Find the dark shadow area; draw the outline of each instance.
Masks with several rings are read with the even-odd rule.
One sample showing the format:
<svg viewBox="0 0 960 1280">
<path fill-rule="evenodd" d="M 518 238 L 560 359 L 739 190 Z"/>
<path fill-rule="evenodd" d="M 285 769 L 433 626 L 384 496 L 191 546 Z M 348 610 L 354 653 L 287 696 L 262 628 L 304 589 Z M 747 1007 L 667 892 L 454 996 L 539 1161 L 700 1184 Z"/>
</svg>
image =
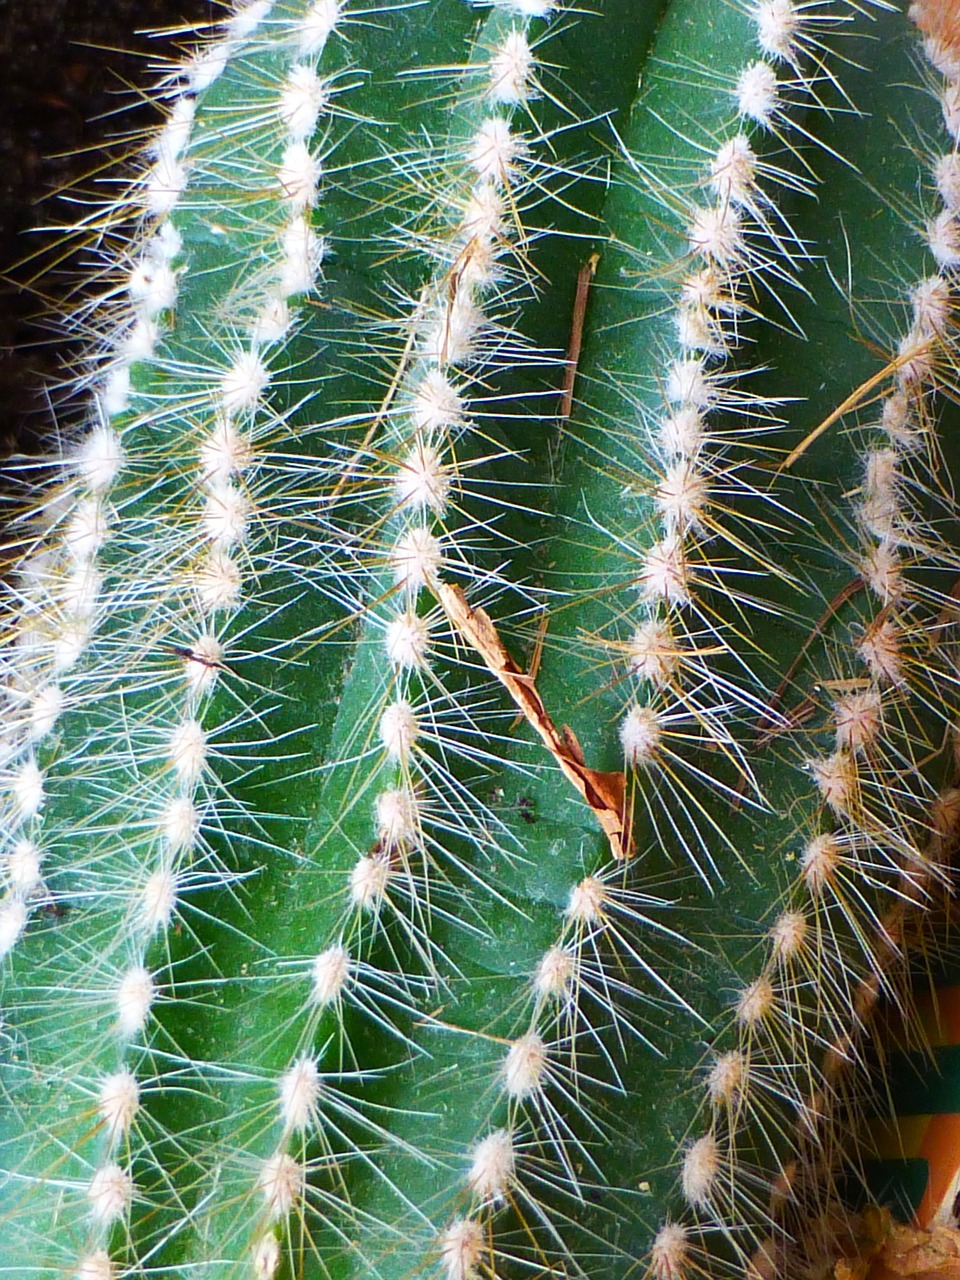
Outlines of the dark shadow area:
<svg viewBox="0 0 960 1280">
<path fill-rule="evenodd" d="M 156 107 L 144 101 L 141 92 L 157 79 L 159 67 L 190 42 L 188 36 L 147 34 L 188 22 L 209 22 L 222 7 L 211 0 L 0 0 L 0 406 L 0 460 L 14 452 L 38 452 L 52 425 L 50 403 L 43 386 L 58 379 L 74 353 L 51 329 L 50 317 L 70 289 L 75 289 L 80 269 L 76 248 L 64 258 L 53 246 L 51 236 L 37 228 L 76 220 L 76 206 L 57 193 L 73 186 L 86 195 L 96 195 L 106 161 L 125 152 L 119 140 L 161 119 Z"/>
</svg>

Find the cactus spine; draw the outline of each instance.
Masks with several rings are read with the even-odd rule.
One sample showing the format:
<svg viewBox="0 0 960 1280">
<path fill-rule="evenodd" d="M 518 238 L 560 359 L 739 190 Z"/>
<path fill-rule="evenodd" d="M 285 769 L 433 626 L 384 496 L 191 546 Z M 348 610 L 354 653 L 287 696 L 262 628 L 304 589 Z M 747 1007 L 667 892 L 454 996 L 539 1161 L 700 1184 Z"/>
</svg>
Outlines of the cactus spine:
<svg viewBox="0 0 960 1280">
<path fill-rule="evenodd" d="M 1 1273 L 103 1280 L 127 1275 L 481 1277 L 539 1274 L 676 1277 L 815 1265 L 820 1217 L 845 1162 L 836 1104 L 856 1095 L 865 1033 L 881 991 L 904 999 L 903 945 L 914 916 L 941 895 L 958 809 L 948 731 L 953 718 L 951 455 L 938 426 L 954 377 L 952 272 L 960 261 L 955 140 L 956 41 L 921 5 L 929 61 L 901 135 L 889 102 L 919 75 L 913 29 L 890 5 L 688 0 L 567 15 L 545 0 L 371 8 L 325 0 L 240 4 L 159 87 L 166 123 L 141 156 L 126 200 L 87 232 L 105 282 L 99 303 L 69 321 L 89 336 L 90 422 L 56 457 L 22 467 L 31 495 L 12 525 L 23 552 L 8 592 L 4 822 Z M 600 251 L 571 415 L 555 419 L 571 285 L 591 249 Z M 108 227 L 133 204 L 140 231 L 118 254 Z"/>
</svg>

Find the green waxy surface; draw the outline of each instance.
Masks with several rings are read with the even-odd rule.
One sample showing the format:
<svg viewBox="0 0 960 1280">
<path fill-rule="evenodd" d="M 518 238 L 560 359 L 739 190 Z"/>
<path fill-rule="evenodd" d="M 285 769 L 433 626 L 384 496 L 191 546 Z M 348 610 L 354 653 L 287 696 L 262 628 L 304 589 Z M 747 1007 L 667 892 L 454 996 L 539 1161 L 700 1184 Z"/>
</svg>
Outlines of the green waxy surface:
<svg viewBox="0 0 960 1280">
<path fill-rule="evenodd" d="M 396 521 L 386 478 L 405 429 L 405 332 L 369 328 L 429 287 L 437 266 L 398 227 L 440 237 L 450 225 L 438 193 L 469 181 L 456 154 L 484 108 L 475 77 L 447 70 L 482 58 L 521 19 L 442 0 L 355 19 L 320 67 L 355 82 L 330 128 L 314 226 L 331 240 L 318 293 L 305 304 L 270 389 L 261 447 L 269 459 L 252 487 L 256 587 L 222 634 L 236 640 L 202 720 L 216 747 L 206 850 L 172 929 L 152 940 L 145 959 L 163 990 L 141 1050 L 114 1034 L 109 978 L 136 961 L 130 883 L 157 858 L 151 815 L 166 792 L 161 745 L 183 711 L 174 672 L 185 594 L 164 582 L 112 610 L 84 660 L 96 698 L 65 717 L 38 753 L 51 778 L 42 831 L 53 833 L 47 882 L 67 914 L 32 924 L 8 959 L 1 1159 L 6 1168 L 0 1274 L 67 1275 L 92 1242 L 82 1191 L 105 1147 L 94 1118 L 97 1079 L 125 1063 L 143 1083 L 143 1113 L 128 1141 L 137 1190 L 130 1221 L 109 1235 L 122 1274 L 253 1275 L 257 1244 L 276 1231 L 284 1277 L 435 1275 L 457 1280 L 437 1235 L 471 1206 L 465 1180 L 475 1142 L 511 1121 L 500 1074 L 508 1045 L 531 1026 L 530 975 L 565 930 L 571 888 L 585 875 L 607 875 L 620 943 L 595 935 L 617 987 L 615 1013 L 584 993 L 573 1060 L 561 1015 L 546 1102 L 517 1122 L 523 1192 L 494 1213 L 481 1275 L 635 1275 L 664 1219 L 683 1216 L 677 1154 L 708 1127 L 704 1083 L 713 1055 L 738 1044 L 733 1002 L 766 965 L 767 935 L 792 882 L 803 841 L 834 824 L 797 762 L 828 748 L 823 699 L 806 734 L 757 748 L 751 725 L 829 599 L 853 572 L 832 535 L 859 474 L 856 439 L 837 427 L 775 484 L 776 503 L 743 488 L 766 489 L 776 460 L 877 367 L 877 354 L 851 332 L 850 304 L 832 282 L 848 269 L 870 298 L 931 270 L 903 226 L 919 167 L 888 106 L 911 75 L 912 42 L 901 14 L 856 18 L 858 68 L 844 66 L 844 88 L 872 117 L 870 131 L 824 83 L 821 105 L 795 111 L 805 133 L 753 137 L 770 163 L 818 175 L 817 197 L 776 191 L 792 227 L 797 287 L 778 279 L 730 360 L 749 392 L 781 400 L 758 462 L 735 414 L 718 414 L 736 479 L 717 521 L 736 535 L 702 543 L 703 607 L 726 648 L 709 665 L 747 692 L 734 718 L 757 781 L 738 802 L 735 760 L 708 740 L 706 715 L 677 748 L 693 764 L 684 819 L 656 775 L 629 779 L 637 810 L 635 862 L 617 870 L 595 820 L 506 695 L 423 592 L 437 635 L 431 671 L 406 677 L 410 698 L 430 699 L 440 729 L 426 731 L 427 849 L 409 857 L 408 874 L 430 878 L 412 909 L 400 875 L 380 927 L 348 903 L 356 859 L 377 849 L 374 797 L 404 777 L 378 746 L 379 715 L 400 682 L 383 658 L 383 630 L 395 592 L 386 558 Z M 539 609 L 548 611 L 537 685 L 556 724 L 572 726 L 591 767 L 621 768 L 617 726 L 633 695 L 622 649 L 638 618 L 638 561 L 656 535 L 650 439 L 674 342 L 671 308 L 687 255 L 684 213 L 701 199 L 704 157 L 738 127 L 730 87 L 753 38 L 748 9 L 715 0 L 636 5 L 610 0 L 596 13 L 561 16 L 539 49 L 546 95 L 532 106 L 550 140 L 535 149 L 543 185 L 520 213 L 530 234 L 530 274 L 496 306 L 531 346 L 513 365 L 494 357 L 477 377 L 478 428 L 455 441 L 464 485 L 445 520 L 451 581 L 475 582 L 513 657 L 526 668 L 537 649 Z M 184 240 L 179 294 L 160 362 L 136 366 L 127 466 L 110 498 L 119 516 L 102 558 L 114 583 L 135 572 L 151 581 L 154 538 L 188 561 L 200 508 L 192 474 L 211 385 L 239 347 L 226 306 L 284 220 L 262 176 L 276 171 L 282 143 L 229 127 L 270 106 L 288 54 L 266 31 L 200 100 L 191 181 L 172 218 Z M 754 1044 L 768 1093 L 739 1129 L 729 1239 L 698 1214 L 721 1257 L 752 1246 L 765 1221 L 770 1179 L 793 1142 L 793 1108 L 815 1086 L 817 1057 L 845 1025 L 838 1016 L 866 965 L 847 923 L 824 907 L 846 968 L 823 975 L 831 1000 L 799 991 L 797 1042 Z M 285 1139 L 308 1166 L 307 1208 L 271 1226 L 256 1179 L 283 1139 L 276 1109 L 279 1076 L 308 1051 L 328 1073 L 317 1133 Z M 373 969 L 370 1012 L 348 1004 L 342 1020 L 309 1008 L 311 958 L 341 939 Z M 577 270 L 598 249 L 572 420 L 553 418 Z M 869 607 L 857 597 L 798 674 L 790 698 L 856 666 L 841 654 Z M 886 866 L 865 893 L 864 919 L 888 902 Z M 933 134 L 936 104 L 916 93 L 910 109 Z M 374 420 L 400 365 L 388 422 Z M 936 756 L 926 769 L 934 787 L 946 778 Z M 923 784 L 908 816 L 922 825 Z M 398 73 L 440 67 L 425 81 Z"/>
</svg>

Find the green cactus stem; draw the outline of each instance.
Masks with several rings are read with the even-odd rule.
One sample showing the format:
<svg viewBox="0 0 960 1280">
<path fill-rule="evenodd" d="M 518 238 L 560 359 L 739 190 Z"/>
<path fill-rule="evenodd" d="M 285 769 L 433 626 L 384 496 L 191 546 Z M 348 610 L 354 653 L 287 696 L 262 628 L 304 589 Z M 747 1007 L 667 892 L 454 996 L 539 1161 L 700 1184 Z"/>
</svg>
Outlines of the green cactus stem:
<svg viewBox="0 0 960 1280">
<path fill-rule="evenodd" d="M 238 4 L 156 88 L 165 123 L 132 163 L 128 190 L 82 227 L 102 294 L 65 321 L 90 344 L 73 384 L 90 388 L 86 429 L 40 465 L 25 464 L 12 529 L 22 553 L 6 590 L 0 1138 L 0 1276 L 102 1280 L 148 1276 L 386 1280 L 800 1274 L 829 1256 L 828 1205 L 854 1151 L 842 1106 L 857 1095 L 874 1006 L 882 993 L 907 1003 L 906 936 L 942 894 L 958 817 L 954 754 L 953 274 L 960 263 L 955 41 L 921 9 L 927 45 L 895 6 L 839 0 L 608 0 L 589 14 L 540 0 L 371 5 L 330 0 Z M 134 209 L 139 230 L 118 248 L 110 230 Z"/>
</svg>

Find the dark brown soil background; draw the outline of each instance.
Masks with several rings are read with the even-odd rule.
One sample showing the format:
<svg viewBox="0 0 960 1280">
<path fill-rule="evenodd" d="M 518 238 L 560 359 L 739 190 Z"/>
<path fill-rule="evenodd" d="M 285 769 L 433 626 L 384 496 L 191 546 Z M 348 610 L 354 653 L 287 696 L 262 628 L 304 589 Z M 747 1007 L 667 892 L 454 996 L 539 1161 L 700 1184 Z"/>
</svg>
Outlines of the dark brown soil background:
<svg viewBox="0 0 960 1280">
<path fill-rule="evenodd" d="M 44 378 L 56 378 L 71 354 L 63 343 L 51 337 L 35 288 L 52 299 L 62 298 L 79 270 L 67 260 L 54 271 L 48 237 L 35 229 L 45 224 L 72 221 L 71 204 L 53 193 L 79 181 L 88 192 L 95 185 L 85 179 L 111 151 L 118 152 L 117 138 L 161 118 L 155 108 L 137 97 L 157 77 L 154 68 L 188 42 L 187 36 L 156 38 L 146 33 L 188 22 L 211 21 L 220 7 L 215 0 L 0 0 L 0 459 L 13 451 L 37 449 L 52 425 L 49 401 L 41 389 Z"/>
</svg>

